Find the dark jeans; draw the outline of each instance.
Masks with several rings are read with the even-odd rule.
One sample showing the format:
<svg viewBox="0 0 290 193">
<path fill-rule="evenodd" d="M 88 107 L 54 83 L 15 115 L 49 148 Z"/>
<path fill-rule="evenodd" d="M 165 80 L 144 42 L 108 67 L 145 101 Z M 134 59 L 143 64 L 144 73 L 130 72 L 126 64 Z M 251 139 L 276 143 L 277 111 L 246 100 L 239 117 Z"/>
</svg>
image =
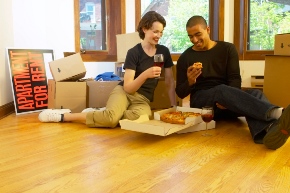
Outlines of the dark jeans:
<svg viewBox="0 0 290 193">
<path fill-rule="evenodd" d="M 201 108 L 204 106 L 211 106 L 215 107 L 215 120 L 219 119 L 228 118 L 235 118 L 239 116 L 243 116 L 245 117 L 251 134 L 253 139 L 256 143 L 262 143 L 263 136 L 266 134 L 265 129 L 271 123 L 276 120 L 274 119 L 268 118 L 267 114 L 272 108 L 279 107 L 270 103 L 266 97 L 260 90 L 256 89 L 249 89 L 244 91 L 236 88 L 225 85 L 220 85 L 213 88 L 206 90 L 201 90 L 190 96 L 190 107 L 197 108 Z M 222 110 L 216 107 L 216 103 L 218 103 L 226 108 L 226 110 Z"/>
</svg>

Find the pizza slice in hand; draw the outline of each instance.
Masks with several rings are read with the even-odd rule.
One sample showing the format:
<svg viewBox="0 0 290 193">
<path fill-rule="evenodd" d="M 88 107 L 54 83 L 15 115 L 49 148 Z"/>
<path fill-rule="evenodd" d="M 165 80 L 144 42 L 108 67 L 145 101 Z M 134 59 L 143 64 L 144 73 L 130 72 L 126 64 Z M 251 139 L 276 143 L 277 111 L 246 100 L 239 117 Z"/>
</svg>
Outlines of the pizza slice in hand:
<svg viewBox="0 0 290 193">
<path fill-rule="evenodd" d="M 193 67 L 198 69 L 202 69 L 203 67 L 201 62 L 195 62 L 193 65 Z"/>
</svg>

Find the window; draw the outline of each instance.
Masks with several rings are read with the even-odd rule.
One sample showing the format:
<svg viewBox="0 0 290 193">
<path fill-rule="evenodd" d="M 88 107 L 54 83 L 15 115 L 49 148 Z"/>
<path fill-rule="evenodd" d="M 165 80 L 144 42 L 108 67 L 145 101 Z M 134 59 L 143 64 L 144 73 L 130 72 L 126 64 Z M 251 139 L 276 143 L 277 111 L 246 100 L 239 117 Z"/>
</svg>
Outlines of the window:
<svg viewBox="0 0 290 193">
<path fill-rule="evenodd" d="M 82 52 L 83 61 L 117 61 L 116 35 L 118 34 L 125 33 L 126 22 L 125 21 L 125 0 L 74 0 L 75 20 L 75 52 Z M 208 19 L 211 30 L 211 38 L 215 40 L 223 40 L 224 12 L 224 0 L 208 0 L 208 6 L 209 12 Z M 141 2 L 144 0 L 135 0 L 136 12 L 136 26 L 141 19 Z M 177 48 L 172 53 L 173 60 L 177 60 L 180 54 Z M 169 0 L 158 0 L 160 2 L 165 2 Z M 182 2 L 182 0 L 171 0 L 173 2 L 178 1 Z M 206 0 L 198 0 L 202 2 Z M 179 14 L 185 13 L 184 11 Z M 180 27 L 186 27 L 180 25 Z M 185 28 L 184 31 L 186 33 Z"/>
<path fill-rule="evenodd" d="M 125 0 L 74 0 L 75 26 L 75 52 L 81 52 L 83 61 L 117 61 L 116 35 L 125 32 L 125 16 L 124 12 L 125 8 Z"/>
<path fill-rule="evenodd" d="M 105 14 L 102 14 L 102 9 L 99 9 L 103 6 L 101 1 L 98 1 L 94 3 L 92 2 L 80 2 L 80 46 L 82 51 L 91 50 L 106 50 L 106 38 L 102 36 L 102 32 L 107 30 L 106 29 L 106 22 L 101 22 L 106 19 L 104 18 Z M 99 10 L 96 10 L 96 6 L 97 8 Z"/>
<path fill-rule="evenodd" d="M 289 33 L 290 13 L 290 2 L 285 0 L 239 0 L 235 2 L 235 23 L 234 42 L 238 50 L 240 59 L 249 60 L 264 60 L 266 54 L 273 54 L 274 44 L 274 40 L 275 34 L 284 33 Z"/>
<path fill-rule="evenodd" d="M 191 45 L 191 43 L 188 38 L 185 27 L 187 21 L 191 16 L 196 15 L 202 15 L 206 19 L 208 23 L 211 28 L 211 38 L 214 40 L 223 40 L 224 32 L 223 34 L 224 26 L 224 0 L 194 0 L 196 1 L 188 0 L 139 0 L 141 1 L 136 0 L 136 28 L 143 14 L 149 11 L 154 10 L 163 15 L 166 20 L 167 24 L 162 37 L 160 41 L 160 44 L 166 45 L 170 50 L 173 60 L 177 60 L 180 54 L 187 48 Z"/>
</svg>

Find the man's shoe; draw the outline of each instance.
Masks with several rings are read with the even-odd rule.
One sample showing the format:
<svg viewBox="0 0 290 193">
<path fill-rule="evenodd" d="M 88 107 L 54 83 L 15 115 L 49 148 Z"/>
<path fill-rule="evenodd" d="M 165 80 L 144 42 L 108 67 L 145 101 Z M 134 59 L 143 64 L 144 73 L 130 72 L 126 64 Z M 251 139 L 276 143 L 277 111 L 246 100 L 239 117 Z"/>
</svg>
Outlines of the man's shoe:
<svg viewBox="0 0 290 193">
<path fill-rule="evenodd" d="M 106 107 L 101 107 L 103 108 L 87 108 L 82 111 L 82 113 L 85 113 L 95 111 L 102 111 L 106 109 Z"/>
<path fill-rule="evenodd" d="M 67 113 L 71 113 L 71 110 L 69 109 L 47 109 L 45 110 L 44 110 L 40 113 L 38 117 L 39 121 L 44 122 L 61 122 L 62 120 L 62 114 Z"/>
<path fill-rule="evenodd" d="M 290 104 L 283 112 L 279 119 L 272 124 L 269 129 L 269 130 L 263 139 L 263 142 L 267 148 L 271 149 L 275 149 L 274 150 L 279 148 L 285 144 L 289 136 L 290 132 Z"/>
</svg>

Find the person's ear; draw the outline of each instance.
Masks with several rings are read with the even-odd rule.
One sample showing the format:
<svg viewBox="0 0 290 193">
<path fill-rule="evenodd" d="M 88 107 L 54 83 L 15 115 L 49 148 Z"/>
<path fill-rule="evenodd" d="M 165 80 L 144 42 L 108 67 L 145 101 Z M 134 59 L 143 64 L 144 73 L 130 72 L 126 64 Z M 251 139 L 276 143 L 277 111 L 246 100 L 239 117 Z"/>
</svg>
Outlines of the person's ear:
<svg viewBox="0 0 290 193">
<path fill-rule="evenodd" d="M 148 28 L 147 30 L 144 26 L 142 29 L 142 30 L 145 34 L 148 30 Z"/>
<path fill-rule="evenodd" d="M 208 25 L 206 29 L 208 34 L 210 34 L 210 27 Z"/>
</svg>

